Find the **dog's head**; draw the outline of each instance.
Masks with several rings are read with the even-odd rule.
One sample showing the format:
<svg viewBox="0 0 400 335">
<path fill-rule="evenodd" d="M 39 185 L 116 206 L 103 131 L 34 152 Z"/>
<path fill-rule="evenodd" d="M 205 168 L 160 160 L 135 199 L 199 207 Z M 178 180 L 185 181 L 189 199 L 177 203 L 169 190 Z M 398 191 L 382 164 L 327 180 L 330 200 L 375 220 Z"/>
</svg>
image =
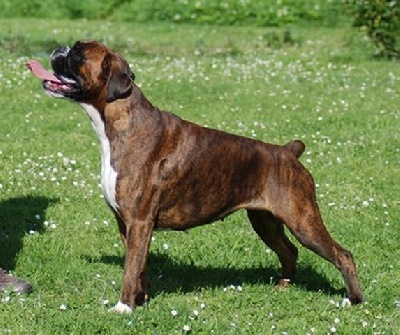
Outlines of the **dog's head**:
<svg viewBox="0 0 400 335">
<path fill-rule="evenodd" d="M 61 82 L 48 81 L 44 81 L 43 86 L 46 91 L 52 96 L 66 98 L 83 103 L 89 103 L 95 101 L 102 103 L 109 103 L 119 99 L 123 99 L 129 95 L 133 86 L 134 75 L 130 69 L 126 60 L 119 55 L 113 52 L 101 43 L 94 41 L 78 41 L 71 47 L 63 46 L 54 50 L 51 56 L 51 64 L 55 75 Z"/>
</svg>

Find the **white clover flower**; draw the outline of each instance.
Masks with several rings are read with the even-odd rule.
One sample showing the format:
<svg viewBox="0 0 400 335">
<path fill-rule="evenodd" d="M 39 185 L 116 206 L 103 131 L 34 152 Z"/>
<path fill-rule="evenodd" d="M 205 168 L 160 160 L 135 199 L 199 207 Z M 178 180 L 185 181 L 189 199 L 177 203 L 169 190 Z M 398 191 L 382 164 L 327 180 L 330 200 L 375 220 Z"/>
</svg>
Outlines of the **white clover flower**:
<svg viewBox="0 0 400 335">
<path fill-rule="evenodd" d="M 339 307 L 339 302 L 335 302 L 332 298 L 330 301 L 330 303 L 336 307 Z"/>
<path fill-rule="evenodd" d="M 188 332 L 191 330 L 190 326 L 188 325 L 184 325 L 183 327 L 183 331 Z"/>
<path fill-rule="evenodd" d="M 178 315 L 178 311 L 174 309 L 172 310 L 171 311 L 171 315 L 175 317 L 176 316 Z"/>
<path fill-rule="evenodd" d="M 3 298 L 2 297 L 1 302 L 5 302 L 6 303 L 10 301 L 10 296 L 7 296 Z"/>
<path fill-rule="evenodd" d="M 63 311 L 67 310 L 67 305 L 65 304 L 61 304 L 59 308 L 61 310 L 59 311 Z"/>
</svg>

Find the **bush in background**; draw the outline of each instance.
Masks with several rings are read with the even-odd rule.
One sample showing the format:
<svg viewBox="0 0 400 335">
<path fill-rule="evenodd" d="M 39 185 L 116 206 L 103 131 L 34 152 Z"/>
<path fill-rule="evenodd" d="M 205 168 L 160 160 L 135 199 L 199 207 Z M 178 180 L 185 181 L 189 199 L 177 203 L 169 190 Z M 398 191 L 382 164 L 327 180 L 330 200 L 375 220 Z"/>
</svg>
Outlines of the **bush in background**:
<svg viewBox="0 0 400 335">
<path fill-rule="evenodd" d="M 342 4 L 338 1 L 332 0 L 309 0 L 305 1 L 293 0 L 226 0 L 222 1 L 212 0 L 107 0 L 103 1 L 93 0 L 21 0 L 17 1 L 9 0 L 0 0 L 0 17 L 27 17 L 76 19 L 80 18 L 95 19 L 105 19 L 134 22 L 165 21 L 180 23 L 190 23 L 228 25 L 279 26 L 291 24 L 299 24 L 332 26 L 338 24 L 338 17 L 342 16 L 343 10 Z"/>
<path fill-rule="evenodd" d="M 387 58 L 399 58 L 400 54 L 398 44 L 398 40 L 400 33 L 400 1 L 396 0 L 344 0 L 354 18 L 353 25 L 362 29 L 365 30 L 377 48 L 377 55 Z"/>
<path fill-rule="evenodd" d="M 182 23 L 192 23 L 228 25 L 278 26 L 290 24 L 317 24 L 332 25 L 337 23 L 337 13 L 340 12 L 340 6 L 337 2 L 326 0 L 311 0 L 307 1 L 289 0 L 227 0 L 223 1 L 209 0 L 186 1 L 184 0 L 138 0 L 134 1 L 126 1 L 111 15 L 114 19 L 134 21 L 142 21 L 158 20 Z"/>
<path fill-rule="evenodd" d="M 45 18 L 49 17 L 53 18 L 62 17 L 67 14 L 64 10 L 64 8 L 59 5 L 58 1 L 52 1 L 46 0 L 18 1 L 17 5 L 15 1 L 0 0 L 0 17 L 38 17 Z"/>
</svg>

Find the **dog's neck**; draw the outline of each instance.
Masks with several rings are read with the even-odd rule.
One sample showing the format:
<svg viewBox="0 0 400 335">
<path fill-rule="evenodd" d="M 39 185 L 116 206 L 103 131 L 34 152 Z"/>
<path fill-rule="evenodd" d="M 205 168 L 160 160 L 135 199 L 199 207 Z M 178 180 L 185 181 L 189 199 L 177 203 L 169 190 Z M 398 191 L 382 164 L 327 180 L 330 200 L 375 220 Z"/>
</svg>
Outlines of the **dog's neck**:
<svg viewBox="0 0 400 335">
<path fill-rule="evenodd" d="M 101 152 L 101 187 L 105 198 L 107 202 L 114 211 L 118 213 L 118 206 L 115 189 L 117 177 L 118 173 L 114 167 L 115 163 L 113 157 L 116 153 L 112 151 L 112 142 L 116 139 L 126 135 L 131 135 L 135 128 L 134 124 L 138 125 L 149 117 L 149 110 L 155 110 L 139 88 L 134 83 L 132 91 L 129 97 L 105 104 L 101 108 L 101 105 L 94 103 L 82 103 L 80 104 L 86 112 L 90 119 L 94 130 L 99 139 Z"/>
<path fill-rule="evenodd" d="M 101 152 L 101 187 L 105 198 L 108 204 L 112 207 L 114 211 L 118 212 L 118 206 L 116 198 L 115 188 L 117 177 L 117 173 L 112 165 L 110 140 L 106 133 L 106 129 L 104 120 L 102 118 L 101 114 L 93 105 L 87 104 L 82 103 L 81 105 L 84 109 L 91 120 L 91 122 L 95 132 L 99 139 Z"/>
<path fill-rule="evenodd" d="M 134 109 L 139 108 L 150 109 L 153 107 L 140 88 L 132 81 L 132 87 L 128 96 L 122 97 L 118 99 L 114 100 L 110 102 L 106 102 L 105 91 L 100 92 L 88 101 L 84 103 L 91 105 L 96 109 L 103 115 L 107 110 L 114 109 L 118 112 L 118 106 L 125 106 L 129 105 Z"/>
</svg>

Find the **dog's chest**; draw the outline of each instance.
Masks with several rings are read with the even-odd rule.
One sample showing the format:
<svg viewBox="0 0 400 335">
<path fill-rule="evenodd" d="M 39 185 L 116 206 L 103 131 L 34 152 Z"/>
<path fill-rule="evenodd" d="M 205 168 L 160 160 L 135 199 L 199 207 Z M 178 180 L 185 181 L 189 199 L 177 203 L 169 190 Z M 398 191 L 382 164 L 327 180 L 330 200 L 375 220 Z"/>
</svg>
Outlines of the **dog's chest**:
<svg viewBox="0 0 400 335">
<path fill-rule="evenodd" d="M 111 153 L 110 142 L 106 135 L 104 123 L 100 116 L 99 112 L 92 105 L 82 104 L 82 106 L 91 119 L 92 125 L 100 141 L 101 153 L 101 186 L 103 194 L 108 204 L 116 211 L 118 211 L 118 204 L 116 198 L 116 189 L 117 173 L 111 165 Z"/>
</svg>

